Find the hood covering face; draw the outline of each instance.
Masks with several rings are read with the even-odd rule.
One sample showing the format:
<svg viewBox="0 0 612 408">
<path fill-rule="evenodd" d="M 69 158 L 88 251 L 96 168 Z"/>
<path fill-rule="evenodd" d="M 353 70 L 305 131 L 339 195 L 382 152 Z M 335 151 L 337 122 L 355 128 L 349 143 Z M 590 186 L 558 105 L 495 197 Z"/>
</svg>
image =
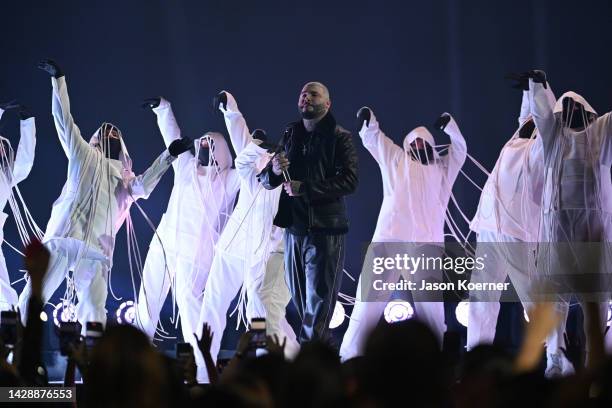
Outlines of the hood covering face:
<svg viewBox="0 0 612 408">
<path fill-rule="evenodd" d="M 421 126 L 414 129 L 405 136 L 403 143 L 403 148 L 405 152 L 412 155 L 417 161 L 421 153 L 426 152 L 427 157 L 420 157 L 423 164 L 432 163 L 436 162 L 440 157 L 434 147 L 435 145 L 435 141 L 433 136 L 425 127 Z M 422 139 L 429 146 L 419 152 L 410 145 L 418 138 Z M 433 157 L 429 157 L 430 153 Z"/>
<path fill-rule="evenodd" d="M 197 159 L 200 155 L 201 145 L 202 140 L 209 140 L 209 146 L 212 146 L 209 152 L 209 166 L 216 162 L 220 171 L 230 168 L 232 164 L 232 156 L 226 141 L 222 134 L 215 132 L 207 132 L 201 137 L 194 140 L 195 156 Z"/>
<path fill-rule="evenodd" d="M 597 115 L 597 113 L 585 99 L 580 95 L 572 91 L 568 91 L 561 96 L 556 102 L 553 109 L 553 114 L 561 114 L 563 110 L 563 101 L 566 97 L 574 100 L 574 102 L 582 104 L 587 112 L 592 114 Z"/>
<path fill-rule="evenodd" d="M 564 105 L 566 99 L 571 99 L 574 103 L 582 105 L 587 117 L 585 118 L 588 122 L 588 124 L 583 123 L 583 120 L 581 111 L 576 111 L 569 115 L 570 124 L 569 128 L 582 127 L 586 127 L 596 119 L 597 119 L 597 113 L 583 97 L 575 92 L 570 91 L 563 94 L 556 102 L 553 109 L 553 115 L 560 116 L 563 120 L 564 110 Z"/>
<path fill-rule="evenodd" d="M 122 134 L 118 127 L 112 124 L 113 123 L 104 122 L 93 134 L 89 141 L 89 145 L 100 150 L 105 157 L 106 157 L 104 150 L 104 143 L 100 143 L 103 133 L 108 130 L 109 132 L 115 129 L 119 137 L 119 141 L 121 149 L 119 153 L 118 161 L 120 161 L 122 165 L 122 177 L 126 183 L 135 177 L 135 175 L 132 170 L 132 161 L 129 155 L 129 153 L 123 139 Z"/>
</svg>

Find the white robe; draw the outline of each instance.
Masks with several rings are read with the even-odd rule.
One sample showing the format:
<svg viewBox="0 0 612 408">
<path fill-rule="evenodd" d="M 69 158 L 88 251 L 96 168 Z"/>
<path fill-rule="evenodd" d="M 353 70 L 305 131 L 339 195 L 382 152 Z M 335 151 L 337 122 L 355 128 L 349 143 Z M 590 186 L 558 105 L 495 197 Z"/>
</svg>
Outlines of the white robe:
<svg viewBox="0 0 612 408">
<path fill-rule="evenodd" d="M 446 210 L 454 182 L 466 158 L 466 144 L 453 118 L 447 125 L 445 131 L 451 139 L 448 155 L 440 157 L 435 152 L 433 160 L 437 163 L 425 166 L 409 157 L 410 144 L 417 138 L 421 138 L 435 147 L 433 136 L 423 127 L 419 127 L 410 132 L 404 139 L 403 148 L 397 145 L 381 131 L 373 114 L 369 126 L 361 128 L 360 135 L 364 145 L 380 166 L 383 184 L 383 200 L 372 242 L 421 242 L 444 243 L 444 227 Z"/>
<path fill-rule="evenodd" d="M 546 99 L 546 91 L 542 85 L 531 80 L 529 93 L 531 112 L 543 141 L 545 176 L 542 204 L 542 219 L 540 233 L 541 246 L 538 258 L 541 272 L 547 276 L 574 275 L 568 283 L 570 288 L 579 274 L 599 273 L 602 279 L 611 274 L 609 244 L 592 244 L 588 247 L 585 243 L 600 243 L 609 242 L 612 235 L 612 184 L 610 170 L 612 163 L 612 117 L 610 112 L 598 118 L 593 108 L 579 95 L 569 91 L 562 95 L 552 109 Z M 596 118 L 584 129 L 576 132 L 562 124 L 562 105 L 564 98 L 570 98 L 584 106 L 586 111 Z M 591 250 L 599 245 L 604 250 L 595 257 Z M 585 291 L 581 295 L 589 296 L 593 293 Z M 590 265 L 597 270 L 588 270 Z M 591 263 L 586 263 L 586 259 L 590 259 Z M 601 290 L 610 290 L 609 286 Z"/>
<path fill-rule="evenodd" d="M 568 310 L 569 295 L 573 293 L 581 302 L 588 301 L 600 302 L 601 325 L 604 330 L 607 316 L 606 311 L 611 289 L 610 283 L 612 259 L 610 251 L 610 240 L 612 236 L 612 183 L 610 171 L 612 163 L 612 117 L 610 112 L 598 117 L 596 112 L 583 97 L 573 92 L 565 92 L 552 108 L 548 102 L 544 85 L 530 80 L 529 86 L 530 110 L 543 143 L 544 163 L 544 184 L 540 233 L 538 253 L 538 273 L 547 283 L 550 278 L 556 294 L 554 298 L 562 301 L 560 333 L 564 331 Z M 586 113 L 594 118 L 583 131 L 570 129 L 563 122 L 563 102 L 564 98 L 571 98 L 574 102 L 582 104 Z"/>
<path fill-rule="evenodd" d="M 236 157 L 236 167 L 241 180 L 240 195 L 235 209 L 217 244 L 209 281 L 205 290 L 199 321 L 200 328 L 206 323 L 210 325 L 212 333 L 220 333 L 212 339 L 211 352 L 213 359 L 217 358 L 226 321 L 226 316 L 229 306 L 242 286 L 242 298 L 247 297 L 246 320 L 250 321 L 254 317 L 266 317 L 266 331 L 268 335 L 276 335 L 280 338 L 287 338 L 286 351 L 290 356 L 299 349 L 295 334 L 285 318 L 285 309 L 290 299 L 289 291 L 285 282 L 282 255 L 282 230 L 272 224 L 278 209 L 281 189 L 267 190 L 258 182 L 257 175 L 265 166 L 272 157 L 256 143 L 251 143 Z M 226 113 L 226 121 L 230 135 L 234 132 L 249 134 L 247 125 L 243 118 L 233 114 L 230 119 Z M 198 381 L 207 382 L 208 378 L 202 358 L 198 358 Z"/>
<path fill-rule="evenodd" d="M 166 149 L 141 176 L 135 176 L 132 172 L 129 155 L 121 138 L 122 151 L 118 160 L 106 159 L 99 148 L 94 146 L 99 138 L 98 130 L 89 143 L 84 140 L 70 113 L 70 105 L 65 77 L 52 78 L 53 93 L 52 111 L 58 136 L 68 159 L 68 170 L 67 179 L 60 196 L 53 205 L 43 242 L 51 251 L 52 257 L 49 269 L 43 280 L 43 302 L 48 301 L 69 271 L 73 271 L 75 288 L 78 299 L 76 314 L 84 329 L 87 321 L 106 322 L 106 303 L 108 273 L 111 267 L 116 234 L 128 216 L 131 204 L 137 199 L 148 198 L 162 176 L 174 160 Z M 23 322 L 27 315 L 26 310 L 32 286 L 28 283 L 20 296 L 19 302 Z"/>
<path fill-rule="evenodd" d="M 533 253 L 538 238 L 542 191 L 544 177 L 542 141 L 537 133 L 529 139 L 519 137 L 520 130 L 531 118 L 528 92 L 524 90 L 518 122 L 519 127 L 502 149 L 498 159 L 482 191 L 477 211 L 469 227 L 478 234 L 476 257 L 486 259 L 486 267 L 480 272 L 476 269 L 472 271 L 471 282 L 476 283 L 504 282 L 508 274 L 525 310 L 532 306 L 529 300 L 530 278 L 536 268 Z M 477 299 L 472 296 L 470 300 L 467 336 L 467 350 L 483 343 L 493 343 L 500 306 L 501 291 L 490 290 L 485 293 L 485 299 Z M 563 333 L 557 333 L 547 342 L 551 348 L 563 338 Z M 555 102 L 554 93 L 548 87 L 547 96 L 551 108 Z"/>
<path fill-rule="evenodd" d="M 470 225 L 470 229 L 478 233 L 488 231 L 506 235 L 525 242 L 536 242 L 538 237 L 544 175 L 542 142 L 538 136 L 529 139 L 519 138 L 519 132 L 523 125 L 531 118 L 528 92 L 524 90 L 520 114 L 518 119 L 519 127 L 502 149 L 498 159 L 483 188 L 477 211 Z M 546 96 L 551 107 L 555 104 L 554 95 L 549 87 Z"/>
<path fill-rule="evenodd" d="M 465 160 L 467 153 L 466 143 L 452 117 L 444 131 L 450 136 L 451 142 L 447 156 L 440 157 L 434 149 L 429 165 L 424 165 L 412 159 L 410 155 L 410 144 L 417 138 L 421 138 L 433 147 L 435 143 L 432 135 L 423 127 L 416 128 L 405 137 L 402 147 L 398 146 L 382 132 L 373 112 L 368 126 L 364 124 L 359 133 L 364 145 L 378 163 L 381 171 L 384 197 L 372 242 L 424 243 L 431 247 L 443 247 L 445 215 L 454 182 Z M 359 279 L 355 305 L 340 350 L 341 359 L 346 360 L 362 353 L 365 340 L 371 328 L 376 325 L 386 305 L 384 301 L 369 301 L 363 297 L 362 287 L 367 281 L 363 273 L 373 273 L 364 268 Z M 443 302 L 415 302 L 416 313 L 424 322 L 428 324 L 441 340 L 445 330 Z M 369 252 L 374 251 L 374 246 L 370 246 Z M 422 278 L 430 277 L 421 273 Z"/>
<path fill-rule="evenodd" d="M 12 169 L 7 169 L 5 174 L 0 175 L 0 242 L 4 241 L 3 227 L 8 215 L 3 211 L 12 192 L 12 188 L 25 179 L 29 174 L 33 166 L 36 138 L 35 119 L 32 117 L 25 120 L 20 120 L 20 139 L 17 150 L 15 155 Z M 17 305 L 18 299 L 17 293 L 11 286 L 10 280 L 4 256 L 0 249 L 0 310 L 8 310 Z M 0 109 L 0 119 L 5 110 Z M 5 150 L 5 154 L 9 151 Z"/>
<path fill-rule="evenodd" d="M 161 310 L 171 286 L 181 318 L 181 325 L 184 341 L 190 342 L 197 350 L 196 340 L 193 335 L 196 331 L 202 300 L 202 296 L 208 277 L 216 243 L 232 211 L 239 185 L 237 170 L 231 168 L 232 160 L 228 145 L 220 134 L 208 133 L 214 142 L 214 157 L 219 166 L 200 166 L 197 157 L 202 137 L 194 140 L 195 154 L 187 153 L 180 156 L 173 165 L 174 173 L 174 184 L 167 208 L 152 239 L 145 263 L 137 308 L 137 324 L 153 339 Z M 162 98 L 159 106 L 153 110 L 157 116 L 157 121 L 166 146 L 182 136 L 169 102 Z M 230 139 L 235 151 L 239 152 L 248 142 L 249 135 L 230 133 Z M 232 96 L 228 94 L 228 112 L 234 104 Z"/>
</svg>

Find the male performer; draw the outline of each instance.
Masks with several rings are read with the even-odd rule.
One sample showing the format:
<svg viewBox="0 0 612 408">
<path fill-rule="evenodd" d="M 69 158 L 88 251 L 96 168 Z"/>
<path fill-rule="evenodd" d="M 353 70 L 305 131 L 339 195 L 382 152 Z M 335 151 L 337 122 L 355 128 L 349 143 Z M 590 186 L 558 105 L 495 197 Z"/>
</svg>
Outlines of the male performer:
<svg viewBox="0 0 612 408">
<path fill-rule="evenodd" d="M 141 176 L 135 176 L 132 170 L 132 163 L 119 128 L 109 123 L 104 123 L 94 134 L 89 143 L 84 140 L 70 113 L 70 105 L 65 77 L 58 65 L 50 60 L 43 60 L 38 67 L 51 75 L 53 88 L 52 111 L 59 139 L 68 159 L 68 177 L 60 196 L 53 205 L 52 212 L 43 241 L 52 254 L 51 264 L 43 280 L 43 302 L 48 301 L 69 271 L 73 272 L 74 287 L 78 300 L 76 314 L 85 331 L 85 323 L 89 321 L 106 322 L 106 312 L 105 307 L 108 275 L 111 268 L 116 233 L 129 215 L 129 208 L 134 201 L 141 198 L 147 198 L 176 157 L 190 148 L 190 144 L 183 140 L 174 141 Z M 21 294 L 19 301 L 23 321 L 27 315 L 26 310 L 32 286 L 28 283 Z"/>
<path fill-rule="evenodd" d="M 197 327 L 202 301 L 202 296 L 208 277 L 214 253 L 214 247 L 232 211 L 239 185 L 238 173 L 232 167 L 232 156 L 224 138 L 219 132 L 208 132 L 194 142 L 193 153 L 183 155 L 173 163 L 174 173 L 174 184 L 167 209 L 151 241 L 144 268 L 138 303 L 137 324 L 153 339 L 161 310 L 171 285 L 179 310 L 184 341 L 192 343 L 194 350 L 198 349 L 193 334 L 202 332 Z M 181 138 L 181 131 L 174 116 L 170 103 L 162 98 L 152 98 L 145 101 L 146 106 L 153 108 L 164 142 L 168 145 Z M 217 105 L 232 122 L 237 107 L 231 94 L 222 92 L 223 102 Z M 249 141 L 251 135 L 230 131 L 230 139 L 236 152 L 240 152 Z"/>
<path fill-rule="evenodd" d="M 28 176 L 33 165 L 36 140 L 35 119 L 26 108 L 18 104 L 9 102 L 0 104 L 0 119 L 5 111 L 19 110 L 20 122 L 20 138 L 16 154 L 14 152 L 8 139 L 0 136 L 0 242 L 4 240 L 3 227 L 8 215 L 2 211 L 5 207 L 14 187 Z M 17 305 L 18 299 L 16 291 L 12 288 L 4 256 L 0 248 L 0 310 L 8 310 Z"/>
<path fill-rule="evenodd" d="M 408 133 L 403 142 L 403 148 L 397 145 L 383 133 L 373 112 L 365 106 L 357 113 L 361 129 L 359 133 L 364 145 L 378 163 L 381 171 L 384 197 L 372 242 L 371 251 L 383 250 L 415 252 L 413 256 L 425 255 L 438 258 L 443 255 L 445 214 L 454 182 L 465 160 L 467 153 L 465 141 L 452 117 L 445 113 L 437 121 L 435 126 L 443 130 L 450 136 L 451 142 L 447 155 L 439 157 L 433 137 L 425 127 L 419 127 Z M 380 299 L 381 294 L 374 295 L 368 282 L 369 277 L 362 274 L 359 280 L 355 304 L 347 331 L 344 337 L 340 351 L 341 359 L 346 360 L 362 353 L 365 339 L 374 325 L 378 322 L 389 299 Z M 446 328 L 443 303 L 412 291 L 417 316 L 429 325 L 441 341 Z M 442 281 L 441 271 L 431 271 L 423 268 L 412 275 L 421 282 L 432 279 Z M 387 280 L 394 283 L 399 279 L 399 274 L 392 274 Z M 404 243 L 402 246 L 385 243 Z M 408 243 L 415 245 L 407 247 Z"/>
<path fill-rule="evenodd" d="M 283 185 L 278 212 L 274 224 L 285 229 L 285 266 L 287 278 L 293 301 L 301 318 L 300 343 L 315 339 L 328 340 L 329 327 L 343 273 L 345 236 L 349 226 L 343 197 L 356 191 L 358 180 L 358 160 L 350 133 L 338 125 L 330 111 L 331 102 L 328 89 L 320 82 L 308 82 L 301 90 L 298 101 L 298 109 L 303 119 L 289 124 L 280 143 L 287 155 L 276 155 L 270 164 L 263 170 L 260 179 L 265 188 L 273 189 Z"/>
</svg>

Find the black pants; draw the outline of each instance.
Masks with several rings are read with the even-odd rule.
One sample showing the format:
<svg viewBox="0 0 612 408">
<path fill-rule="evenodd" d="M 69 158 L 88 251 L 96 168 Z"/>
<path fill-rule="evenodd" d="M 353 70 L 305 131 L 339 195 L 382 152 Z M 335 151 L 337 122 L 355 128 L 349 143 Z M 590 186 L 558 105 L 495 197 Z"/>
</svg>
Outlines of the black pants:
<svg viewBox="0 0 612 408">
<path fill-rule="evenodd" d="M 287 283 L 291 293 L 293 302 L 297 309 L 302 322 L 298 337 L 300 343 L 313 340 L 329 341 L 329 324 L 332 317 L 338 292 L 340 287 L 343 272 L 344 260 L 344 235 L 328 235 L 313 233 L 302 236 L 294 235 L 285 231 L 285 267 Z"/>
</svg>

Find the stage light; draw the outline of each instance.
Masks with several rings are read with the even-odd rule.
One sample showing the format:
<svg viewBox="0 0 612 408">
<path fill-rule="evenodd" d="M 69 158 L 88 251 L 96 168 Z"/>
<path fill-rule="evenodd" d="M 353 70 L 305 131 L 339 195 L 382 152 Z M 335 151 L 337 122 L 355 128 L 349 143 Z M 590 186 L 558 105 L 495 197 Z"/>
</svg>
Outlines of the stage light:
<svg viewBox="0 0 612 408">
<path fill-rule="evenodd" d="M 116 319 L 119 324 L 133 324 L 135 320 L 136 309 L 133 301 L 129 300 L 120 304 L 119 308 L 116 311 Z"/>
<path fill-rule="evenodd" d="M 60 322 L 76 322 L 77 320 L 76 313 L 76 309 L 73 303 L 66 302 L 59 302 L 55 307 L 52 314 L 54 323 L 58 328 L 60 326 Z"/>
<path fill-rule="evenodd" d="M 46 313 L 43 311 L 41 311 L 40 316 L 40 320 L 44 322 L 47 322 L 48 321 L 48 317 Z"/>
<path fill-rule="evenodd" d="M 340 326 L 344 322 L 345 316 L 345 311 L 343 305 L 339 302 L 337 301 L 335 305 L 332 317 L 329 326 L 330 329 L 334 329 Z"/>
<path fill-rule="evenodd" d="M 385 320 L 389 323 L 393 323 L 410 319 L 414 316 L 414 310 L 412 306 L 409 302 L 401 300 L 391 300 L 386 306 L 384 312 L 384 316 Z"/>
<path fill-rule="evenodd" d="M 468 326 L 469 310 L 469 302 L 465 301 L 463 301 L 458 304 L 455 310 L 456 319 L 462 326 L 466 327 Z"/>
</svg>

